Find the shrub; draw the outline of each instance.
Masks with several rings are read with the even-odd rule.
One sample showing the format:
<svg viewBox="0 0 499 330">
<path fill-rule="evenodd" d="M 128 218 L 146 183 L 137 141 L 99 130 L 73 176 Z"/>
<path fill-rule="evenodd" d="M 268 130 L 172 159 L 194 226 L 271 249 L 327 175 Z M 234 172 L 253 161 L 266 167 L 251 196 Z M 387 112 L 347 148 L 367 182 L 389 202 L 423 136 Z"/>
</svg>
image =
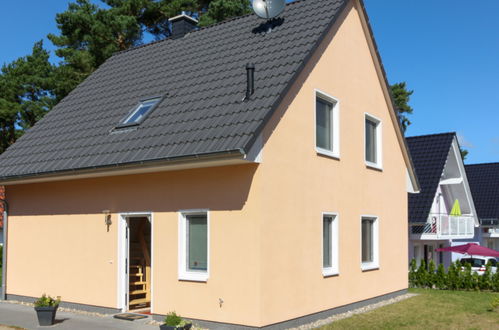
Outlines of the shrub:
<svg viewBox="0 0 499 330">
<path fill-rule="evenodd" d="M 455 262 L 457 263 L 451 263 L 448 269 L 447 275 L 446 280 L 447 278 L 446 284 L 447 288 L 453 290 L 459 289 L 459 279 L 461 266 L 460 263 Z"/>
<path fill-rule="evenodd" d="M 497 271 L 492 277 L 491 279 L 492 285 L 491 284 L 492 288 L 491 289 L 496 292 L 499 292 L 499 271 Z"/>
<path fill-rule="evenodd" d="M 421 260 L 421 262 L 416 274 L 416 286 L 422 288 L 426 287 L 428 275 L 428 271 L 426 267 L 426 264 L 424 260 Z"/>
<path fill-rule="evenodd" d="M 479 279 L 479 289 L 481 290 L 485 290 L 492 289 L 492 279 L 491 268 L 492 266 L 490 260 L 489 261 L 486 265 L 486 268 L 484 273 Z"/>
<path fill-rule="evenodd" d="M 433 288 L 435 283 L 436 278 L 435 269 L 435 264 L 433 260 L 430 260 L 428 268 L 428 272 L 425 285 L 426 287 Z"/>
<path fill-rule="evenodd" d="M 488 311 L 496 311 L 494 310 L 498 309 L 499 305 L 499 298 L 495 298 L 490 302 L 489 306 Z"/>
<path fill-rule="evenodd" d="M 473 282 L 472 278 L 471 265 L 470 263 L 466 263 L 464 266 L 464 271 L 462 271 L 462 284 L 461 288 L 466 289 L 464 290 L 469 290 L 473 289 Z"/>
<path fill-rule="evenodd" d="M 409 276 L 409 283 L 410 287 L 415 288 L 417 285 L 417 264 L 415 259 L 413 258 L 410 263 Z"/>
<path fill-rule="evenodd" d="M 174 312 L 169 312 L 166 316 L 164 321 L 165 325 L 175 327 L 180 325 L 182 321 L 182 318 Z"/>
<path fill-rule="evenodd" d="M 44 293 L 39 299 L 34 302 L 35 307 L 53 307 L 59 305 L 60 301 L 60 297 L 57 297 L 57 299 L 55 299 L 50 296 L 48 296 Z"/>
<path fill-rule="evenodd" d="M 436 288 L 441 289 L 446 289 L 447 287 L 447 283 L 446 285 L 447 280 L 444 266 L 442 265 L 444 264 L 439 264 L 438 268 L 437 266 L 437 271 L 435 277 L 435 284 Z"/>
</svg>

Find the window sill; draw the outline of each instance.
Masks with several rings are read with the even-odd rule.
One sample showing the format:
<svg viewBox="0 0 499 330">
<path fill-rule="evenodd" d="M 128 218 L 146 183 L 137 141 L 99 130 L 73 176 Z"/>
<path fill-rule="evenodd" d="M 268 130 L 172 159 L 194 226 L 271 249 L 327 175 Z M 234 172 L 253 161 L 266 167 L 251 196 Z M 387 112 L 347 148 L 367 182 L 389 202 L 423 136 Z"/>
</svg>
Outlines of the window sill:
<svg viewBox="0 0 499 330">
<path fill-rule="evenodd" d="M 379 265 L 374 263 L 364 263 L 362 264 L 361 265 L 361 269 L 363 272 L 368 271 L 380 270 L 379 269 Z"/>
<path fill-rule="evenodd" d="M 178 279 L 178 280 L 183 281 L 202 282 L 207 282 L 207 281 L 209 277 L 208 273 L 204 273 L 200 272 L 201 273 L 191 272 L 183 272 L 179 274 Z"/>
<path fill-rule="evenodd" d="M 323 277 L 327 278 L 328 277 L 339 276 L 339 271 L 335 270 L 331 268 L 323 268 L 322 273 Z"/>
<path fill-rule="evenodd" d="M 383 171 L 383 167 L 380 165 L 376 163 L 368 162 L 370 161 L 365 161 L 365 163 L 366 167 L 379 171 Z"/>
<path fill-rule="evenodd" d="M 331 150 L 324 149 L 317 147 L 316 148 L 316 153 L 319 155 L 325 156 L 331 158 L 338 160 L 340 159 L 340 157 L 339 153 L 331 151 Z"/>
</svg>

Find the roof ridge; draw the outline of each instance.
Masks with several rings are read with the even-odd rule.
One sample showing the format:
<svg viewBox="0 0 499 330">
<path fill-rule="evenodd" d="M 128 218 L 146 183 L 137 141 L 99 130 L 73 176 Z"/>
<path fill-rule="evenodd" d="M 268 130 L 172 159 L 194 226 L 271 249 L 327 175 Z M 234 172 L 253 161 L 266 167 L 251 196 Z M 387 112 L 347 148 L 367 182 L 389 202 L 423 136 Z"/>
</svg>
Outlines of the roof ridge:
<svg viewBox="0 0 499 330">
<path fill-rule="evenodd" d="M 449 132 L 437 133 L 421 135 L 406 137 L 404 138 L 409 139 L 421 138 L 426 137 L 437 136 L 452 135 L 456 135 L 457 137 L 457 133 L 453 131 L 454 132 Z"/>
<path fill-rule="evenodd" d="M 466 166 L 477 166 L 492 165 L 499 165 L 499 162 L 485 162 L 487 163 L 483 163 L 469 164 L 464 165 Z"/>
<path fill-rule="evenodd" d="M 256 14 L 253 12 L 247 14 L 238 16 L 231 17 L 219 22 L 214 23 L 203 27 L 199 27 L 196 29 L 189 31 L 186 35 L 204 30 L 227 23 L 233 21 L 247 17 Z M 173 39 L 171 37 L 167 37 L 160 40 L 156 40 L 143 44 L 131 47 L 127 49 L 116 52 L 112 55 L 112 57 L 116 55 L 143 48 L 163 42 L 176 40 L 180 40 L 183 38 Z M 286 4 L 286 7 L 292 5 L 307 1 L 305 0 L 294 0 Z"/>
</svg>

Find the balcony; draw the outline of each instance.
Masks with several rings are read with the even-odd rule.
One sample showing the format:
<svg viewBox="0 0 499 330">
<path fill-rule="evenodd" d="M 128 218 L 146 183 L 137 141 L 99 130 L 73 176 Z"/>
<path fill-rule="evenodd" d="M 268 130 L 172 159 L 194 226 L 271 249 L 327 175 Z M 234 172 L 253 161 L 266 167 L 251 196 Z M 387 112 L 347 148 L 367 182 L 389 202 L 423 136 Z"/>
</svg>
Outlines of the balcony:
<svg viewBox="0 0 499 330">
<path fill-rule="evenodd" d="M 475 224 L 474 217 L 469 215 L 453 216 L 445 214 L 436 214 L 434 213 L 429 215 L 427 223 L 411 223 L 409 228 L 411 237 L 413 239 L 429 240 L 448 239 L 465 239 L 474 237 L 474 230 Z"/>
</svg>

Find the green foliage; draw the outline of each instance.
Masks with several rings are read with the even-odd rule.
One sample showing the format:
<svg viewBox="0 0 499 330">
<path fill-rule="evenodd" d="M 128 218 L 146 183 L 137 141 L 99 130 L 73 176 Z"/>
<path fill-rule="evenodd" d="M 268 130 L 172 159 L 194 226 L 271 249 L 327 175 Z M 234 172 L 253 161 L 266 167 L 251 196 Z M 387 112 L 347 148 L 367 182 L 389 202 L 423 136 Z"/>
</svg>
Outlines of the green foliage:
<svg viewBox="0 0 499 330">
<path fill-rule="evenodd" d="M 53 307 L 59 305 L 61 299 L 59 298 L 61 297 L 57 297 L 57 299 L 52 298 L 51 296 L 47 296 L 46 294 L 43 294 L 39 299 L 34 302 L 35 307 Z"/>
<path fill-rule="evenodd" d="M 164 322 L 165 325 L 175 327 L 180 325 L 182 321 L 182 318 L 173 311 L 174 312 L 169 312 L 166 316 Z"/>
<path fill-rule="evenodd" d="M 0 245 L 0 273 L 1 273 L 1 269 L 3 266 L 3 245 Z M 1 275 L 0 276 L 1 278 Z"/>
<path fill-rule="evenodd" d="M 479 279 L 479 288 L 480 290 L 484 290 L 491 289 L 492 287 L 492 277 L 491 268 L 492 266 L 490 260 L 489 260 L 486 265 L 486 268 L 484 273 Z"/>
<path fill-rule="evenodd" d="M 441 289 L 446 289 L 447 287 L 447 282 L 445 270 L 443 264 L 439 264 L 437 268 L 437 271 L 435 275 L 434 282 L 436 288 Z"/>
<path fill-rule="evenodd" d="M 493 292 L 499 292 L 499 271 L 498 271 L 492 276 L 491 280 L 492 284 L 491 284 Z"/>
<path fill-rule="evenodd" d="M 210 25 L 227 19 L 231 17 L 240 16 L 246 14 L 250 12 L 250 5 L 249 0 L 212 0 L 209 5 L 206 14 L 201 15 L 199 25 L 204 26 Z"/>
<path fill-rule="evenodd" d="M 429 263 L 428 269 L 428 273 L 425 286 L 431 288 L 433 288 L 436 279 L 435 268 L 435 264 L 433 260 L 431 259 Z"/>
<path fill-rule="evenodd" d="M 393 99 L 399 118 L 403 131 L 405 132 L 407 128 L 411 123 L 407 116 L 413 113 L 413 108 L 409 105 L 410 97 L 414 91 L 407 89 L 406 82 L 399 82 L 401 83 L 396 83 L 390 86 Z"/>
<path fill-rule="evenodd" d="M 416 286 L 420 288 L 424 288 L 427 287 L 428 280 L 429 276 L 428 275 L 428 271 L 426 267 L 426 262 L 423 260 L 421 260 L 421 262 L 416 274 Z"/>
<path fill-rule="evenodd" d="M 463 161 L 467 159 L 466 158 L 469 153 L 470 152 L 462 147 L 460 147 L 460 151 L 461 155 Z"/>
<path fill-rule="evenodd" d="M 31 55 L 19 58 L 11 63 L 2 66 L 0 73 L 0 153 L 19 138 L 25 130 L 31 127 L 49 111 L 55 105 L 54 92 L 54 86 L 55 82 L 54 71 L 54 67 L 49 61 L 49 52 L 44 49 L 42 40 L 34 44 Z"/>
<path fill-rule="evenodd" d="M 409 286 L 413 288 L 417 287 L 417 263 L 415 259 L 413 258 L 410 263 L 409 276 Z"/>
<path fill-rule="evenodd" d="M 499 297 L 495 297 L 497 298 L 492 299 L 489 305 L 488 311 L 494 311 L 498 309 L 499 307 Z"/>
<path fill-rule="evenodd" d="M 473 286 L 472 276 L 471 265 L 470 263 L 465 263 L 464 268 L 464 269 L 461 274 L 462 274 L 462 283 L 461 288 L 463 289 L 470 290 Z"/>
<path fill-rule="evenodd" d="M 409 286 L 413 288 L 432 288 L 454 290 L 461 290 L 490 291 L 499 292 L 499 272 L 495 273 L 491 273 L 491 266 L 490 262 L 486 265 L 486 269 L 482 275 L 472 271 L 471 263 L 462 264 L 458 261 L 451 263 L 446 272 L 443 265 L 439 264 L 436 270 L 433 260 L 430 260 L 427 268 L 423 259 L 419 267 L 416 266 L 416 260 L 412 259 L 410 264 L 409 275 Z"/>
</svg>

